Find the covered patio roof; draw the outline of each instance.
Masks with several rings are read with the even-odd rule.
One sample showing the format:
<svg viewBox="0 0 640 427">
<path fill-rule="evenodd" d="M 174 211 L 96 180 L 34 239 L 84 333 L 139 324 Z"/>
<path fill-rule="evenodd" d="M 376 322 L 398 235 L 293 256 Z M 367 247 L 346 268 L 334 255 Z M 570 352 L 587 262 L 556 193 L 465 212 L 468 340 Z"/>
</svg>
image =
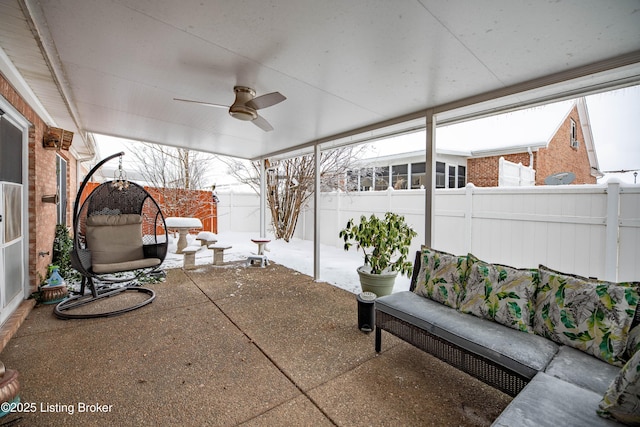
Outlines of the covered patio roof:
<svg viewBox="0 0 640 427">
<path fill-rule="evenodd" d="M 172 1 L 1 0 L 0 7 L 0 69 L 49 124 L 76 132 L 75 149 L 81 157 L 93 152 L 92 134 L 97 133 L 255 160 L 369 132 L 393 123 L 400 131 L 405 121 L 424 117 L 427 111 L 435 113 L 439 123 L 457 121 L 528 105 L 640 83 L 640 4 L 637 0 L 538 2 L 503 0 L 484 2 L 420 0 L 389 2 L 295 1 L 262 2 Z M 234 119 L 223 109 L 175 101 L 174 97 L 228 105 L 234 102 L 234 85 L 250 86 L 260 95 L 278 90 L 287 100 L 259 112 L 275 129 L 268 133 L 250 123 Z"/>
</svg>

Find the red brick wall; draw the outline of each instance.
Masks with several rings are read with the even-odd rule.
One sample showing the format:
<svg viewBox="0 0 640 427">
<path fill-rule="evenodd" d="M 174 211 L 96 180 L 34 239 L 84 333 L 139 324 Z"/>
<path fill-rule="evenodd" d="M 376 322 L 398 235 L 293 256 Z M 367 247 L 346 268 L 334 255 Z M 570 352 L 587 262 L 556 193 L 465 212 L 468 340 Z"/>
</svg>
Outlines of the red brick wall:
<svg viewBox="0 0 640 427">
<path fill-rule="evenodd" d="M 591 174 L 591 168 L 585 146 L 583 134 L 577 108 L 575 106 L 550 141 L 547 148 L 543 148 L 534 153 L 534 168 L 536 172 L 536 185 L 544 185 L 544 179 L 549 175 L 560 172 L 572 172 L 577 176 L 573 184 L 594 184 L 598 181 Z M 498 186 L 499 172 L 499 156 L 467 159 L 467 181 L 479 187 Z M 504 155 L 505 160 L 529 166 L 530 157 L 527 152 L 514 154 Z M 570 140 L 571 118 L 576 122 L 577 132 L 577 138 L 579 145 L 577 149 L 571 147 Z"/>
<path fill-rule="evenodd" d="M 540 149 L 536 168 L 536 185 L 544 185 L 544 179 L 550 175 L 560 172 L 572 172 L 577 176 L 573 184 L 595 184 L 597 181 L 595 177 L 591 176 L 591 168 L 584 142 L 585 141 L 577 109 L 575 106 L 553 137 L 547 148 Z M 571 147 L 570 140 L 571 119 L 575 120 L 577 131 L 577 139 L 579 142 L 577 150 Z"/>
<path fill-rule="evenodd" d="M 42 202 L 42 196 L 56 193 L 56 151 L 45 150 L 42 145 L 43 135 L 48 126 L 20 96 L 1 73 L 0 75 L 0 94 L 19 112 L 31 123 L 28 139 L 28 182 L 24 183 L 28 188 L 28 211 L 29 249 L 28 253 L 29 261 L 29 282 L 31 290 L 35 291 L 47 273 L 47 267 L 51 262 L 51 255 L 56 223 L 56 205 Z M 75 187 L 72 187 L 76 177 L 70 178 L 70 172 L 75 170 L 75 161 L 68 152 L 63 152 L 64 156 L 68 158 L 68 189 L 75 195 Z M 39 252 L 50 252 L 45 256 L 39 256 Z"/>
</svg>

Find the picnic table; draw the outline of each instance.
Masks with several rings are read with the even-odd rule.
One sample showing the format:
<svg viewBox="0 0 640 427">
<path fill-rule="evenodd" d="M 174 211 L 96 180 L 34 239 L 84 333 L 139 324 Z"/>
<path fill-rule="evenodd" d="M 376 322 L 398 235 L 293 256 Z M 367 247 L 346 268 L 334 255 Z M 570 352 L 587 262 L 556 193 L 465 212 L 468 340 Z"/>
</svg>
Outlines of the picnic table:
<svg viewBox="0 0 640 427">
<path fill-rule="evenodd" d="M 203 229 L 202 223 L 199 218 L 181 217 L 168 217 L 164 220 L 168 229 L 178 231 L 179 237 L 177 244 L 177 248 L 176 253 L 181 254 L 183 249 L 187 247 L 187 241 L 186 237 L 190 229 Z"/>
</svg>

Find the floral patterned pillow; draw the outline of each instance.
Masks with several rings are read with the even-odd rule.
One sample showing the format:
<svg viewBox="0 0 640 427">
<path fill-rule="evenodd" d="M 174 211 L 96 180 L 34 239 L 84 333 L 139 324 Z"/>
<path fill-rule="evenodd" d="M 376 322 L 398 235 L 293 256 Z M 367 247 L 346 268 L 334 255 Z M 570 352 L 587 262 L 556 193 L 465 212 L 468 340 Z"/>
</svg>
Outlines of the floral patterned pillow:
<svg viewBox="0 0 640 427">
<path fill-rule="evenodd" d="M 622 366 L 626 360 L 625 353 L 629 330 L 638 302 L 639 297 L 637 284 L 618 284 L 556 272 L 541 265 L 539 269 L 540 273 L 540 283 L 537 296 L 534 320 L 534 332 L 556 342 L 574 347 L 616 366 Z"/>
<path fill-rule="evenodd" d="M 537 269 L 521 269 L 478 261 L 471 266 L 466 288 L 460 304 L 460 311 L 491 320 L 520 331 L 533 333 L 533 317 L 536 291 L 539 280 Z"/>
<path fill-rule="evenodd" d="M 601 416 L 607 418 L 615 418 L 616 420 L 629 425 L 640 425 L 640 352 L 636 352 L 628 362 L 624 366 L 616 377 L 612 382 L 600 403 L 597 413 Z"/>
<path fill-rule="evenodd" d="M 476 258 L 472 256 L 458 256 L 436 250 L 423 246 L 422 253 L 421 268 L 418 277 L 417 285 L 414 291 L 417 294 L 457 309 L 459 305 L 459 297 L 465 286 L 469 260 L 473 261 Z"/>
</svg>

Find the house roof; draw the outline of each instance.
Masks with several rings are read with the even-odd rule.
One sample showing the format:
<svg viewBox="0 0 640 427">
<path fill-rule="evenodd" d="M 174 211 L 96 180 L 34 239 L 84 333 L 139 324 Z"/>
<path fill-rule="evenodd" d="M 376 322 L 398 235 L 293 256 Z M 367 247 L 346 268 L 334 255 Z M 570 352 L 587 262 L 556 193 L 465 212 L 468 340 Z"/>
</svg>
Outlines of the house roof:
<svg viewBox="0 0 640 427">
<path fill-rule="evenodd" d="M 502 154 L 526 151 L 529 147 L 533 150 L 545 147 L 576 103 L 574 100 L 570 100 L 507 113 L 453 125 L 438 127 L 436 136 L 438 146 L 470 152 L 470 156 L 480 156 Z"/>
<path fill-rule="evenodd" d="M 505 114 L 499 115 L 455 125 L 442 127 L 437 130 L 437 143 L 450 149 L 461 149 L 465 147 L 474 147 L 469 153 L 469 157 L 485 157 L 537 151 L 541 148 L 547 148 L 553 137 L 575 106 L 576 106 L 583 133 L 585 146 L 593 175 L 597 177 L 601 177 L 591 126 L 586 100 L 582 97 L 572 101 L 561 102 Z"/>
<path fill-rule="evenodd" d="M 251 2 L 156 0 L 152 2 L 114 2 L 75 0 L 1 0 L 0 5 L 0 70 L 49 124 L 76 132 L 75 149 L 91 144 L 92 134 L 104 134 L 246 158 L 259 158 L 306 147 L 418 118 L 432 110 L 441 124 L 539 103 L 640 83 L 640 28 L 636 0 L 598 1 L 531 2 L 523 0 L 495 0 L 491 2 L 408 0 L 389 2 L 338 1 L 289 1 Z M 233 119 L 224 110 L 174 101 L 183 98 L 228 105 L 234 100 L 233 85 L 254 87 L 258 95 L 279 90 L 288 100 L 260 112 L 276 129 L 267 133 L 249 123 Z"/>
</svg>

